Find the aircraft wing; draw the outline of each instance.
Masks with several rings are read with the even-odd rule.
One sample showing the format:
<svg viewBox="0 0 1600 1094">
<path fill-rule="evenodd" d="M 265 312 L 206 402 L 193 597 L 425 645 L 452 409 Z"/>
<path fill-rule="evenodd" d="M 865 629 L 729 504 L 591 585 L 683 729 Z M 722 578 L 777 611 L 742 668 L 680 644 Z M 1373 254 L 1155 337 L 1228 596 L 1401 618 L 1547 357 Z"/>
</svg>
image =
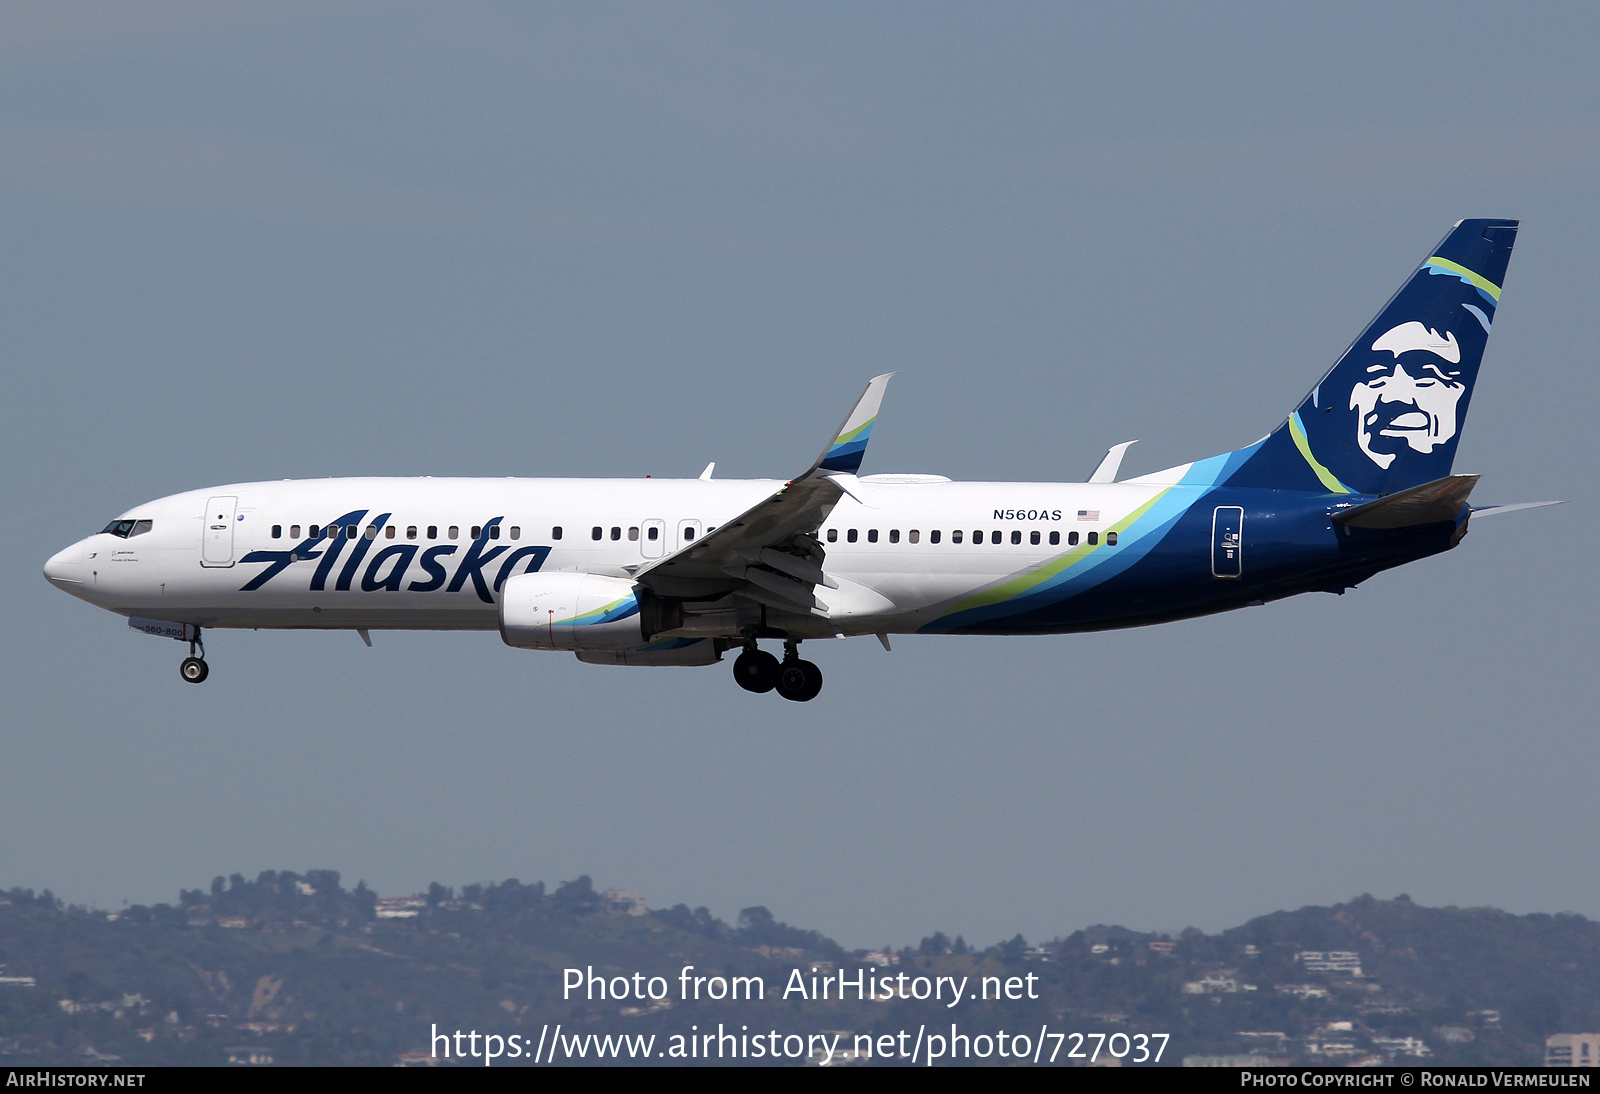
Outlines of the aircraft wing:
<svg viewBox="0 0 1600 1094">
<path fill-rule="evenodd" d="M 859 468 L 891 373 L 874 377 L 832 441 L 805 473 L 790 481 L 762 501 L 675 553 L 636 571 L 634 579 L 661 595 L 705 599 L 735 593 L 767 606 L 801 614 L 827 615 L 826 603 L 815 596 L 815 586 L 836 587 L 823 571 L 825 550 L 814 534 L 843 494 L 854 494 L 855 473 Z"/>
</svg>

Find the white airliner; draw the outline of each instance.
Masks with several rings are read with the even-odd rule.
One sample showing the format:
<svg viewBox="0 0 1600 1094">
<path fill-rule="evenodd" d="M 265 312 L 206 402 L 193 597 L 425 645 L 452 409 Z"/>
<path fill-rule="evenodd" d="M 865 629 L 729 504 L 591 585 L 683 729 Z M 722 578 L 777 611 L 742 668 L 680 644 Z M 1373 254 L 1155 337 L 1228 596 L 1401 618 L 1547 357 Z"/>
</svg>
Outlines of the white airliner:
<svg viewBox="0 0 1600 1094">
<path fill-rule="evenodd" d="M 374 629 L 496 629 L 512 647 L 574 651 L 582 662 L 619 665 L 708 665 L 740 646 L 733 673 L 742 688 L 804 702 L 820 693 L 822 673 L 796 651 L 803 640 L 906 633 L 1043 634 L 1133 626 L 1207 614 L 1309 591 L 1341 592 L 1376 572 L 1454 547 L 1466 532 L 1475 477 L 1450 470 L 1515 236 L 1516 221 L 1474 219 L 1458 223 L 1293 413 L 1270 435 L 1245 448 L 1127 481 L 1115 481 L 1128 442 L 1114 446 L 1087 483 L 953 482 L 939 475 L 857 475 L 890 376 L 876 376 L 820 458 L 794 480 L 714 480 L 711 466 L 697 480 L 357 478 L 241 483 L 182 493 L 138 506 L 47 561 L 44 575 L 55 587 L 130 619 L 132 628 L 189 642 L 180 675 L 196 684 L 208 676 L 201 633 L 224 628 L 355 629 L 366 642 Z M 783 640 L 783 661 L 758 646 L 759 639 Z"/>
</svg>

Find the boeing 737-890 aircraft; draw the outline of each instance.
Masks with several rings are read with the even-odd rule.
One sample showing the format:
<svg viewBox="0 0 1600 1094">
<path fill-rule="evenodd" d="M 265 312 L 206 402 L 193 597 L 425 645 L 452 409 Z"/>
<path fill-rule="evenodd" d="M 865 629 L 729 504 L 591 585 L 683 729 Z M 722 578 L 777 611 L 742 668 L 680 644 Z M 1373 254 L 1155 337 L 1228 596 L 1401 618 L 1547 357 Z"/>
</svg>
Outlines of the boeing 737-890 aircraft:
<svg viewBox="0 0 1600 1094">
<path fill-rule="evenodd" d="M 1115 481 L 1126 444 L 1115 445 L 1087 483 L 955 482 L 937 475 L 858 475 L 889 376 L 877 376 L 810 469 L 790 481 L 690 479 L 343 479 L 242 483 L 182 493 L 138 506 L 47 561 L 44 576 L 58 588 L 125 617 L 135 629 L 191 643 L 180 674 L 193 683 L 207 678 L 201 634 L 215 628 L 295 628 L 374 629 L 496 629 L 512 647 L 573 651 L 585 663 L 704 666 L 741 647 L 733 672 L 741 687 L 806 702 L 821 691 L 821 672 L 796 652 L 802 640 L 890 634 L 1048 634 L 1138 626 L 1218 612 L 1311 591 L 1342 592 L 1377 572 L 1456 547 L 1475 511 L 1466 502 L 1479 476 L 1450 473 L 1515 238 L 1516 220 L 1465 220 L 1454 227 L 1298 407 L 1270 435 L 1244 448 L 1126 481 Z M 758 646 L 763 638 L 783 641 L 783 661 Z"/>
</svg>

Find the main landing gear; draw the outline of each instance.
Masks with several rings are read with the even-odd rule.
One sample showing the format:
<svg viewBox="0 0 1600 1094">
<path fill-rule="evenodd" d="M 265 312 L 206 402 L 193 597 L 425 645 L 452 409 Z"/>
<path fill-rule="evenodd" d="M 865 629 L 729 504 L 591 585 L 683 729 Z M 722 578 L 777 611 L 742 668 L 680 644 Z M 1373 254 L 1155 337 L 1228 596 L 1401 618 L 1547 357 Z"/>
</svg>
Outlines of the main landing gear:
<svg viewBox="0 0 1600 1094">
<path fill-rule="evenodd" d="M 209 672 L 208 664 L 204 659 L 205 655 L 200 630 L 197 626 L 194 631 L 194 637 L 190 642 L 190 655 L 180 663 L 180 675 L 187 682 L 198 684 L 203 682 L 207 679 Z"/>
<path fill-rule="evenodd" d="M 761 693 L 776 690 L 780 696 L 790 701 L 805 702 L 815 698 L 822 690 L 823 678 L 819 668 L 813 663 L 800 658 L 797 651 L 798 641 L 790 640 L 785 642 L 785 655 L 782 663 L 770 653 L 760 650 L 753 639 L 747 639 L 744 651 L 734 662 L 733 670 L 736 682 L 747 691 Z"/>
</svg>

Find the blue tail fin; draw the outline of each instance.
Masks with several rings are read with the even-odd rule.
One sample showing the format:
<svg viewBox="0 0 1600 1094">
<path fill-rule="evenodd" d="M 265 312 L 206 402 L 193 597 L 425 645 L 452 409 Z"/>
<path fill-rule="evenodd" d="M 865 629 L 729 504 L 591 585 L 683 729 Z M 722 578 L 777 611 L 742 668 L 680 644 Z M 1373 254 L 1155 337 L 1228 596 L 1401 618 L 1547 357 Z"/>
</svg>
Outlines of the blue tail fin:
<svg viewBox="0 0 1600 1094">
<path fill-rule="evenodd" d="M 1234 485 L 1382 495 L 1449 475 L 1519 225 L 1515 220 L 1472 219 L 1457 224 L 1283 424 L 1265 440 L 1228 481 Z"/>
</svg>

